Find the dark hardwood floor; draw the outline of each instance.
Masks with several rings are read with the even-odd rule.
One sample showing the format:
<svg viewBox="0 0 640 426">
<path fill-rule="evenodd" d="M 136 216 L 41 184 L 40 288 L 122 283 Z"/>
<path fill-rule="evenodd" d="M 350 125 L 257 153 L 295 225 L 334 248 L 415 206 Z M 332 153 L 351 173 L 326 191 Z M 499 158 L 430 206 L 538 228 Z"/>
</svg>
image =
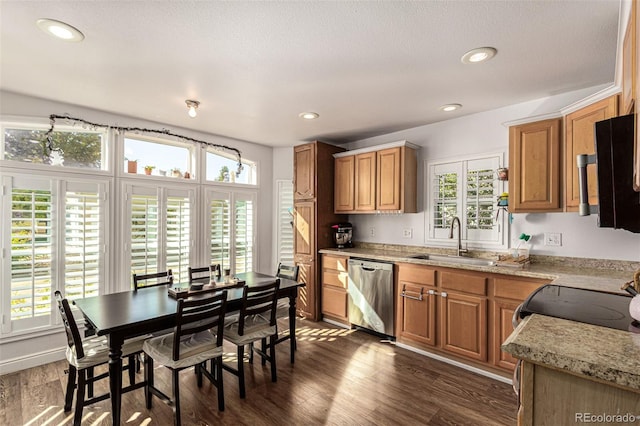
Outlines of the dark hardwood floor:
<svg viewBox="0 0 640 426">
<path fill-rule="evenodd" d="M 217 412 L 216 390 L 207 380 L 200 390 L 190 369 L 181 373 L 181 389 L 182 419 L 184 425 L 425 425 L 514 425 L 516 421 L 516 399 L 511 386 L 394 346 L 364 332 L 337 328 L 328 324 L 298 320 L 298 349 L 294 366 L 289 363 L 288 342 L 277 346 L 278 381 L 272 384 L 268 366 L 261 366 L 258 358 L 246 368 L 247 396 L 245 400 L 239 399 L 237 377 L 224 372 L 225 412 Z M 63 412 L 66 360 L 0 376 L 0 425 L 71 425 L 72 413 Z M 123 425 L 171 425 L 173 421 L 171 408 L 156 399 L 151 410 L 145 409 L 143 389 L 123 395 L 122 420 Z M 85 408 L 83 425 L 109 425 L 111 421 L 109 399 Z M 170 390 L 170 376 L 167 368 L 156 366 L 156 384 L 168 394 Z M 228 346 L 228 362 L 235 362 L 235 347 Z M 105 380 L 96 386 L 96 392 L 105 392 L 109 384 Z"/>
</svg>

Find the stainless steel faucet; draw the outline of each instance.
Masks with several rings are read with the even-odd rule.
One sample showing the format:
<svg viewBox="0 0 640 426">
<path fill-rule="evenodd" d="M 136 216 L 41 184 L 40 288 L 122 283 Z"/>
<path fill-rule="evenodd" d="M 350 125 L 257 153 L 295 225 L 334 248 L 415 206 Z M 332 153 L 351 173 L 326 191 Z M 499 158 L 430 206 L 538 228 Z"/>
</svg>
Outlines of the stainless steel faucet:
<svg viewBox="0 0 640 426">
<path fill-rule="evenodd" d="M 465 253 L 469 250 L 462 248 L 461 239 L 461 224 L 460 219 L 456 216 L 454 216 L 451 223 L 449 233 L 449 238 L 452 239 L 453 237 L 453 231 L 455 223 L 457 222 L 458 229 L 458 233 L 457 238 L 458 236 L 457 256 L 461 256 L 461 254 Z"/>
</svg>

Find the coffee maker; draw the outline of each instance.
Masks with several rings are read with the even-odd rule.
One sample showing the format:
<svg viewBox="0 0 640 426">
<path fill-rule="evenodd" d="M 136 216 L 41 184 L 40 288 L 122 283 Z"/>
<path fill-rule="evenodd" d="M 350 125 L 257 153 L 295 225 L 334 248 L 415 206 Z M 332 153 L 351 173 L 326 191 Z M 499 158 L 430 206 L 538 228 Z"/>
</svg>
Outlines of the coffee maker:
<svg viewBox="0 0 640 426">
<path fill-rule="evenodd" d="M 339 248 L 347 248 L 352 247 L 352 232 L 353 228 L 351 223 L 340 223 L 332 226 L 334 241 L 338 249 Z"/>
</svg>

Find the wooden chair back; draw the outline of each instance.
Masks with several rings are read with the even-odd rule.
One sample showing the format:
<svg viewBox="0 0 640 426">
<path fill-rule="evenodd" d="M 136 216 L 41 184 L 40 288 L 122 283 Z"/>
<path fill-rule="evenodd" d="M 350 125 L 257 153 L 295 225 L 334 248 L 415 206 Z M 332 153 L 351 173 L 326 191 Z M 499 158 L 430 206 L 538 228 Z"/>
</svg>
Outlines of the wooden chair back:
<svg viewBox="0 0 640 426">
<path fill-rule="evenodd" d="M 242 307 L 240 311 L 238 325 L 238 334 L 243 335 L 246 321 L 248 317 L 256 315 L 261 316 L 269 321 L 270 326 L 276 326 L 277 296 L 280 285 L 280 279 L 276 279 L 273 283 L 256 286 L 244 286 L 243 295 Z"/>
<path fill-rule="evenodd" d="M 180 353 L 180 345 L 187 337 L 203 331 L 209 330 L 216 335 L 216 346 L 222 346 L 223 342 L 224 320 L 226 309 L 226 304 L 227 292 L 223 291 L 215 294 L 210 297 L 199 299 L 179 299 L 178 302 L 176 318 L 176 325 L 174 330 L 173 351 L 173 360 L 178 361 L 181 355 L 185 357 L 193 355 L 188 353 Z"/>
<path fill-rule="evenodd" d="M 294 281 L 298 281 L 299 267 L 298 265 L 293 266 L 279 263 L 276 275 L 277 277 L 289 279 Z"/>
<path fill-rule="evenodd" d="M 134 291 L 136 291 L 140 288 L 146 288 L 159 286 L 163 286 L 171 287 L 173 284 L 173 277 L 172 270 L 168 269 L 167 271 L 155 273 L 147 274 L 133 274 Z"/>
<path fill-rule="evenodd" d="M 82 341 L 78 327 L 71 311 L 69 303 L 67 299 L 63 297 L 60 291 L 55 291 L 54 295 L 62 318 L 66 333 L 68 346 L 75 349 L 77 359 L 84 358 L 85 354 L 84 353 Z"/>
<path fill-rule="evenodd" d="M 203 279 L 205 278 L 209 278 L 213 276 L 219 277 L 221 276 L 220 269 L 220 264 L 215 264 L 205 267 L 199 267 L 195 268 L 189 267 L 188 272 L 189 283 L 191 283 L 195 280 Z"/>
</svg>

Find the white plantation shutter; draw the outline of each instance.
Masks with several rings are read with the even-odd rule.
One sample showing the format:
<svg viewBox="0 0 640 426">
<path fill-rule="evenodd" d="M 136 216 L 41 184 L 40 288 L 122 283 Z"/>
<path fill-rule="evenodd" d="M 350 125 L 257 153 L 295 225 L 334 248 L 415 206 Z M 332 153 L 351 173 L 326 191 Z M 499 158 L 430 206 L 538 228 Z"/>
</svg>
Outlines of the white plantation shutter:
<svg viewBox="0 0 640 426">
<path fill-rule="evenodd" d="M 276 215 L 277 219 L 276 230 L 277 234 L 276 238 L 277 242 L 277 256 L 276 263 L 282 263 L 292 265 L 294 264 L 293 253 L 293 243 L 294 239 L 293 224 L 293 185 L 291 181 L 282 180 L 277 182 L 277 210 Z"/>
<path fill-rule="evenodd" d="M 188 270 L 190 258 L 191 238 L 190 228 L 191 204 L 189 197 L 185 196 L 170 196 L 167 197 L 166 216 L 166 258 L 167 268 L 172 270 L 174 278 L 178 282 L 188 282 Z"/>
<path fill-rule="evenodd" d="M 254 221 L 255 200 L 251 194 L 242 194 L 235 193 L 234 212 L 235 240 L 234 248 L 235 266 L 234 273 L 240 273 L 253 270 Z"/>
<path fill-rule="evenodd" d="M 231 269 L 232 273 L 238 273 L 254 270 L 255 220 L 256 193 L 246 191 L 222 191 L 210 190 L 205 193 L 208 207 L 207 228 L 207 244 L 209 248 L 211 264 L 220 264 L 222 269 Z"/>
<path fill-rule="evenodd" d="M 159 211 L 158 206 L 159 202 L 157 194 L 152 195 L 134 194 L 131 198 L 130 224 L 131 228 L 130 237 L 130 256 L 131 274 L 145 274 L 158 272 L 159 226 Z"/>
<path fill-rule="evenodd" d="M 50 319 L 53 274 L 54 226 L 53 208 L 54 196 L 49 180 L 34 180 L 30 182 L 22 182 L 18 180 L 11 191 L 11 208 L 10 231 L 11 240 L 10 269 L 10 317 L 12 324 L 11 330 L 24 329 L 48 324 Z"/>
<path fill-rule="evenodd" d="M 9 247 L 8 254 L 3 260 L 4 269 L 1 310 L 4 316 L 1 333 L 9 333 L 50 326 L 58 322 L 57 307 L 52 302 L 54 290 L 60 290 L 71 299 L 100 294 L 104 284 L 104 269 L 106 245 L 104 234 L 107 221 L 106 212 L 106 184 L 97 182 L 89 183 L 43 177 L 6 176 L 1 179 L 4 189 L 2 219 L 3 246 Z"/>
<path fill-rule="evenodd" d="M 124 239 L 129 242 L 131 271 L 127 279 L 132 282 L 132 274 L 146 274 L 164 271 L 171 269 L 176 283 L 187 282 L 192 248 L 192 222 L 194 191 L 169 188 L 126 185 L 125 190 L 130 200 L 128 220 L 130 224 L 130 235 L 124 235 Z"/>
<path fill-rule="evenodd" d="M 71 299 L 81 298 L 98 295 L 100 291 L 103 266 L 103 250 L 104 240 L 103 233 L 104 217 L 102 201 L 104 196 L 101 192 L 85 190 L 81 187 L 96 188 L 95 184 L 86 185 L 68 184 L 65 196 L 65 219 L 64 278 L 65 296 Z"/>
<path fill-rule="evenodd" d="M 430 172 L 431 204 L 432 207 L 430 216 L 431 220 L 429 236 L 436 239 L 443 238 L 447 238 L 449 227 L 454 216 L 460 217 L 460 213 L 462 210 L 462 192 L 461 190 L 463 170 L 460 162 L 452 162 L 433 165 L 429 168 Z"/>
<path fill-rule="evenodd" d="M 455 215 L 460 219 L 462 228 L 461 237 L 468 242 L 491 246 L 504 245 L 504 231 L 503 216 L 496 218 L 497 197 L 502 189 L 495 172 L 502 164 L 500 154 L 489 156 L 461 161 L 437 163 L 432 163 L 427 165 L 429 180 L 427 186 L 431 192 L 425 199 L 431 204 L 427 207 L 429 224 L 428 240 L 451 241 L 448 237 L 452 219 Z M 454 230 L 454 238 L 458 231 Z"/>
<path fill-rule="evenodd" d="M 230 193 L 222 192 L 210 192 L 208 197 L 209 215 L 209 247 L 211 264 L 220 264 L 222 269 L 231 268 L 230 252 L 231 238 L 231 208 Z"/>
</svg>

